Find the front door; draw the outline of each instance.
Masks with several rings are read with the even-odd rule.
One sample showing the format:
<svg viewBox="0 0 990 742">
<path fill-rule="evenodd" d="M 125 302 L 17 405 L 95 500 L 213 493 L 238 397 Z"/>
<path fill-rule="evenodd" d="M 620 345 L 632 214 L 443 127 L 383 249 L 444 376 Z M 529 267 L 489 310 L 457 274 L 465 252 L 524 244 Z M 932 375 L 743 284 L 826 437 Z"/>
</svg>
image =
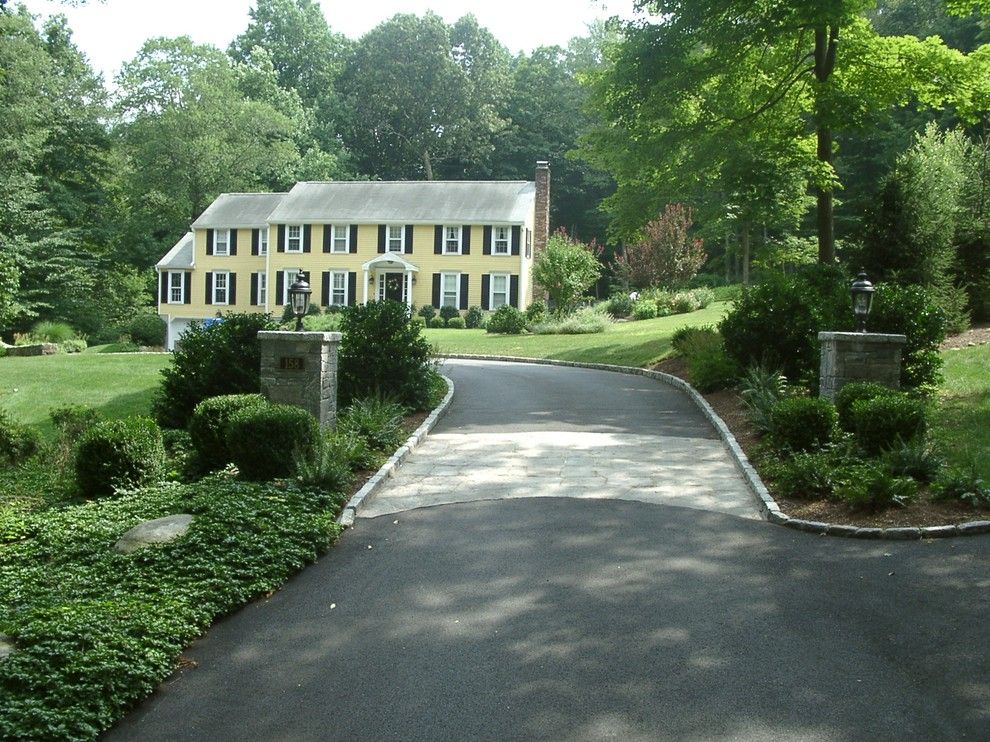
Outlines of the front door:
<svg viewBox="0 0 990 742">
<path fill-rule="evenodd" d="M 405 277 L 404 273 L 389 272 L 384 274 L 384 284 L 383 299 L 405 303 Z"/>
</svg>

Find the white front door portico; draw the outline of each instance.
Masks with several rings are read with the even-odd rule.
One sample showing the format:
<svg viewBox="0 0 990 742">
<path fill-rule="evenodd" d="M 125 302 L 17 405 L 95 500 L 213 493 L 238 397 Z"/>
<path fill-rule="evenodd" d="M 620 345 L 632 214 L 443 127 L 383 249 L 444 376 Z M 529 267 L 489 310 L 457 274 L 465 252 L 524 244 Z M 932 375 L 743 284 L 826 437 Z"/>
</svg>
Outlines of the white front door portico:
<svg viewBox="0 0 990 742">
<path fill-rule="evenodd" d="M 363 278 L 362 282 L 363 290 L 362 303 L 368 303 L 369 299 L 378 300 L 389 299 L 399 301 L 411 307 L 412 287 L 418 267 L 407 260 L 399 253 L 384 253 L 362 264 Z"/>
</svg>

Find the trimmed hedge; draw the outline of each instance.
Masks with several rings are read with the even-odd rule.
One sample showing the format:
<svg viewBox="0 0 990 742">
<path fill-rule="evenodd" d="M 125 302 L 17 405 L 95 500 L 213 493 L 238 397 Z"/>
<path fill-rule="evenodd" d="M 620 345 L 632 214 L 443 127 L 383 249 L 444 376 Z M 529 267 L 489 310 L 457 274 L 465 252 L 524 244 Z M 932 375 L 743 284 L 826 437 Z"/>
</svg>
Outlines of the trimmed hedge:
<svg viewBox="0 0 990 742">
<path fill-rule="evenodd" d="M 98 497 L 112 494 L 115 489 L 137 487 L 160 481 L 165 475 L 165 453 L 161 431 L 152 419 L 143 417 L 130 418 L 107 420 L 96 423 L 85 432 L 78 445 L 75 456 L 75 468 L 77 483 L 82 494 L 88 497 Z"/>
<path fill-rule="evenodd" d="M 830 442 L 836 427 L 837 414 L 834 406 L 826 399 L 807 397 L 797 397 L 781 400 L 772 406 L 770 412 L 770 421 L 773 440 L 777 446 L 797 452 L 804 452 L 823 447 Z"/>
<path fill-rule="evenodd" d="M 297 460 L 312 462 L 321 440 L 321 431 L 315 418 L 302 408 L 286 404 L 267 403 L 247 406 L 233 413 L 227 426 L 226 444 L 233 461 L 243 478 L 255 481 L 263 481 L 279 478 L 291 477 L 295 474 Z"/>
<path fill-rule="evenodd" d="M 511 305 L 506 304 L 501 306 L 489 317 L 486 329 L 487 333 L 506 334 L 520 334 L 524 331 L 526 324 L 526 315 Z"/>
<path fill-rule="evenodd" d="M 266 399 L 259 394 L 240 394 L 238 395 L 223 395 L 206 399 L 199 403 L 194 410 L 189 425 L 189 434 L 198 458 L 199 465 L 205 471 L 219 470 L 234 460 L 227 445 L 227 428 L 233 415 L 245 408 L 266 403 Z"/>
<path fill-rule="evenodd" d="M 927 420 L 927 408 L 923 401 L 910 398 L 902 394 L 889 394 L 870 399 L 860 400 L 853 403 L 851 413 L 855 437 L 858 444 L 868 454 L 877 455 L 901 442 L 908 442 L 924 434 Z"/>
<path fill-rule="evenodd" d="M 840 389 L 836 395 L 835 404 L 838 414 L 839 425 L 845 432 L 852 432 L 854 428 L 852 413 L 852 407 L 857 401 L 873 399 L 897 393 L 895 391 L 878 383 L 868 382 L 855 382 L 847 384 Z"/>
</svg>

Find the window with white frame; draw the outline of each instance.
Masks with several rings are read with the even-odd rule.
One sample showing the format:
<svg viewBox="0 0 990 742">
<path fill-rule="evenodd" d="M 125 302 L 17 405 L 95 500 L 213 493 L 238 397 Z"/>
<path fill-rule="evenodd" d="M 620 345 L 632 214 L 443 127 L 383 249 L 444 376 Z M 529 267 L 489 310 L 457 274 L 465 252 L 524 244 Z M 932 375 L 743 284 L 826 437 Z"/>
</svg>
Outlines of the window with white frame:
<svg viewBox="0 0 990 742">
<path fill-rule="evenodd" d="M 303 252 L 302 235 L 302 227 L 299 225 L 288 225 L 286 231 L 287 240 L 286 243 L 286 252 Z"/>
<path fill-rule="evenodd" d="M 229 253 L 229 230 L 225 229 L 218 229 L 214 231 L 214 255 L 221 256 L 227 256 Z"/>
<path fill-rule="evenodd" d="M 348 302 L 347 289 L 348 280 L 348 275 L 346 271 L 332 271 L 330 274 L 330 287 L 329 298 L 331 306 L 346 306 Z"/>
<path fill-rule="evenodd" d="M 461 226 L 444 226 L 444 254 L 461 254 L 462 239 Z"/>
<path fill-rule="evenodd" d="M 494 310 L 504 305 L 509 303 L 509 295 L 510 279 L 508 274 L 491 274 L 490 287 L 490 308 Z"/>
<path fill-rule="evenodd" d="M 228 304 L 229 272 L 223 271 L 213 272 L 213 304 Z"/>
<path fill-rule="evenodd" d="M 185 272 L 167 272 L 168 288 L 168 304 L 180 304 L 184 303 L 185 289 L 185 280 L 186 276 Z"/>
<path fill-rule="evenodd" d="M 266 272 L 262 271 L 257 273 L 257 304 L 264 307 L 267 303 L 267 276 Z"/>
<path fill-rule="evenodd" d="M 349 250 L 349 229 L 348 225 L 332 225 L 332 245 L 331 250 L 335 253 L 347 253 Z"/>
<path fill-rule="evenodd" d="M 460 280 L 460 273 L 443 273 L 441 287 L 441 307 L 447 306 L 459 308 L 460 304 L 459 298 Z"/>
<path fill-rule="evenodd" d="M 285 271 L 284 278 L 282 296 L 282 304 L 285 305 L 289 304 L 289 289 L 293 283 L 295 283 L 300 271 L 291 269 Z"/>
<path fill-rule="evenodd" d="M 492 253 L 498 255 L 508 255 L 510 252 L 510 228 L 506 226 L 496 226 L 493 230 L 493 240 Z"/>
<path fill-rule="evenodd" d="M 268 229 L 267 227 L 259 229 L 259 255 L 264 256 L 268 254 Z"/>
<path fill-rule="evenodd" d="M 404 234 L 405 230 L 403 225 L 388 225 L 387 242 L 387 252 L 404 253 Z"/>
</svg>

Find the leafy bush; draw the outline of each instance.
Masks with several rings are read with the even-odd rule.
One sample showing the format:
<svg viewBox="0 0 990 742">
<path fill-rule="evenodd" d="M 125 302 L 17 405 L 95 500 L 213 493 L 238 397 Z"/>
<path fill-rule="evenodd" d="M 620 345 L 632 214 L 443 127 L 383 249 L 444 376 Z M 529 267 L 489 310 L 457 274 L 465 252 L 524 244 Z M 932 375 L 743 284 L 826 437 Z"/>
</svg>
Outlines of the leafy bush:
<svg viewBox="0 0 990 742">
<path fill-rule="evenodd" d="M 607 311 L 614 317 L 627 317 L 633 312 L 633 302 L 628 293 L 622 292 L 616 292 L 607 300 Z"/>
<path fill-rule="evenodd" d="M 848 307 L 848 282 L 843 274 L 833 269 L 818 267 L 793 275 L 771 274 L 765 282 L 746 291 L 722 321 L 719 328 L 725 340 L 727 352 L 744 367 L 760 364 L 779 368 L 791 382 L 807 382 L 814 378 L 820 366 L 820 352 L 817 333 L 824 330 L 852 330 L 852 314 Z"/>
<path fill-rule="evenodd" d="M 276 329 L 276 324 L 268 314 L 253 313 L 249 314 L 227 314 L 222 321 L 206 326 L 195 323 L 186 331 L 181 342 L 173 354 L 171 365 L 162 371 L 163 380 L 153 404 L 154 415 L 163 427 L 185 428 L 197 403 L 207 398 L 221 395 L 260 392 L 260 346 L 257 335 L 259 331 Z"/>
<path fill-rule="evenodd" d="M 703 393 L 731 387 L 738 378 L 739 369 L 734 359 L 726 353 L 722 339 L 718 338 L 714 344 L 700 345 L 690 351 L 687 357 L 688 373 L 693 386 Z"/>
<path fill-rule="evenodd" d="M 824 447 L 831 441 L 836 425 L 837 416 L 835 408 L 827 399 L 809 397 L 797 397 L 780 400 L 770 408 L 770 422 L 774 442 L 778 447 L 798 452 Z"/>
<path fill-rule="evenodd" d="M 460 315 L 459 311 L 456 307 L 448 305 L 440 307 L 439 316 L 449 325 L 449 320 L 455 317 L 459 317 Z"/>
<path fill-rule="evenodd" d="M 10 465 L 15 465 L 20 463 L 36 453 L 40 440 L 38 433 L 34 429 L 11 420 L 4 410 L 0 409 L 0 461 Z"/>
<path fill-rule="evenodd" d="M 427 323 L 436 316 L 437 313 L 435 308 L 431 305 L 424 305 L 419 309 L 417 314 L 425 319 Z"/>
<path fill-rule="evenodd" d="M 612 322 L 612 318 L 606 313 L 604 306 L 599 307 L 584 307 L 568 315 L 558 319 L 545 319 L 541 322 L 529 325 L 527 329 L 534 334 L 586 334 L 604 332 Z"/>
<path fill-rule="evenodd" d="M 792 456 L 776 460 L 769 465 L 767 470 L 773 482 L 775 494 L 788 498 L 817 500 L 830 498 L 845 475 L 845 469 L 832 451 L 798 452 Z"/>
<path fill-rule="evenodd" d="M 748 367 L 739 383 L 740 394 L 750 423 L 758 433 L 765 435 L 772 431 L 770 412 L 774 404 L 788 396 L 788 386 L 786 377 L 776 369 L 771 369 L 759 364 Z"/>
<path fill-rule="evenodd" d="M 427 319 L 418 315 L 416 315 L 410 318 L 411 322 L 421 328 L 421 329 L 427 327 Z"/>
<path fill-rule="evenodd" d="M 82 437 L 84 433 L 101 420 L 101 414 L 94 407 L 76 404 L 68 404 L 52 408 L 49 412 L 49 417 L 60 438 L 74 441 Z"/>
<path fill-rule="evenodd" d="M 975 507 L 990 507 L 990 486 L 983 481 L 979 474 L 974 462 L 970 462 L 967 466 L 954 467 L 942 473 L 935 481 L 932 488 L 933 498 L 937 500 L 957 500 Z"/>
<path fill-rule="evenodd" d="M 879 465 L 872 462 L 849 468 L 845 479 L 836 487 L 835 494 L 837 498 L 855 509 L 863 509 L 875 511 L 894 505 L 905 505 L 917 495 L 917 483 L 909 477 L 892 477 Z"/>
<path fill-rule="evenodd" d="M 854 428 L 852 413 L 852 407 L 858 401 L 872 399 L 893 394 L 894 390 L 877 383 L 869 382 L 855 382 L 844 385 L 836 394 L 835 403 L 837 409 L 839 425 L 845 432 L 852 432 Z"/>
<path fill-rule="evenodd" d="M 291 476 L 296 472 L 298 460 L 313 462 L 322 437 L 316 418 L 302 408 L 291 405 L 274 403 L 247 405 L 234 413 L 228 422 L 226 444 L 234 464 L 244 479 L 259 481 Z"/>
<path fill-rule="evenodd" d="M 431 362 L 430 348 L 419 327 L 408 320 L 405 305 L 396 302 L 384 301 L 350 307 L 343 315 L 342 331 L 344 335 L 339 354 L 338 393 L 338 406 L 345 407 L 355 399 L 375 395 L 388 394 L 405 407 L 412 410 L 426 409 L 429 404 L 432 385 L 436 373 Z"/>
<path fill-rule="evenodd" d="M 631 314 L 635 320 L 645 320 L 657 317 L 657 305 L 655 301 L 648 299 L 639 299 L 632 304 Z"/>
<path fill-rule="evenodd" d="M 909 441 L 924 434 L 926 426 L 926 406 L 923 401 L 910 398 L 903 394 L 889 394 L 870 399 L 860 400 L 853 403 L 851 413 L 855 437 L 858 445 L 866 452 L 872 455 L 876 455 L 897 445 L 899 441 Z"/>
<path fill-rule="evenodd" d="M 428 320 L 428 326 L 435 329 L 446 328 L 446 321 L 441 317 L 437 316 Z"/>
<path fill-rule="evenodd" d="M 463 329 L 467 326 L 464 318 L 460 316 L 456 316 L 451 318 L 447 322 L 447 327 L 454 329 Z"/>
<path fill-rule="evenodd" d="M 127 333 L 137 345 L 159 347 L 165 345 L 166 327 L 164 322 L 157 314 L 138 314 L 127 324 Z"/>
<path fill-rule="evenodd" d="M 675 330 L 671 338 L 671 346 L 678 353 L 685 356 L 689 355 L 696 347 L 708 345 L 720 339 L 718 332 L 712 325 L 702 327 L 692 326 L 681 327 Z"/>
<path fill-rule="evenodd" d="M 402 406 L 394 401 L 377 397 L 369 397 L 354 401 L 338 416 L 337 425 L 338 430 L 355 434 L 367 442 L 372 449 L 390 454 L 402 444 L 406 437 L 401 425 L 405 411 Z"/>
<path fill-rule="evenodd" d="M 526 325 L 526 318 L 524 314 L 514 307 L 507 304 L 498 308 L 495 312 L 490 315 L 486 328 L 487 333 L 518 334 L 522 333 Z"/>
<path fill-rule="evenodd" d="M 140 347 L 129 340 L 125 340 L 125 341 L 110 343 L 106 345 L 99 350 L 100 353 L 131 353 L 140 351 Z"/>
<path fill-rule="evenodd" d="M 174 481 L 192 481 L 200 478 L 204 470 L 200 463 L 188 431 L 176 429 L 163 429 L 162 434 L 166 457 L 166 479 Z"/>
<path fill-rule="evenodd" d="M 469 329 L 474 329 L 482 327 L 484 316 L 482 309 L 478 306 L 472 306 L 467 311 L 465 315 L 465 326 Z"/>
<path fill-rule="evenodd" d="M 234 414 L 247 407 L 265 404 L 267 400 L 259 394 L 237 394 L 212 397 L 202 401 L 195 407 L 189 423 L 189 431 L 191 442 L 198 458 L 198 464 L 204 472 L 222 468 L 232 461 L 232 455 L 227 446 L 227 427 Z"/>
<path fill-rule="evenodd" d="M 701 287 L 690 291 L 697 309 L 702 309 L 706 308 L 715 301 L 715 293 L 711 288 Z"/>
<path fill-rule="evenodd" d="M 377 469 L 384 458 L 383 454 L 371 448 L 367 441 L 353 431 L 338 429 L 324 439 L 327 449 L 326 455 L 346 463 L 351 471 Z"/>
<path fill-rule="evenodd" d="M 138 487 L 160 481 L 165 474 L 165 454 L 161 431 L 151 418 L 133 417 L 122 419 L 106 420 L 95 424 L 83 435 L 76 449 L 75 468 L 77 482 L 81 493 L 88 497 L 97 497 L 112 494 L 115 489 Z"/>
<path fill-rule="evenodd" d="M 944 466 L 944 460 L 924 439 L 916 439 L 908 441 L 899 441 L 883 455 L 883 462 L 889 472 L 894 476 L 907 476 L 921 483 L 929 483 L 934 481 Z"/>
<path fill-rule="evenodd" d="M 601 276 L 602 265 L 593 246 L 586 245 L 570 238 L 563 230 L 559 230 L 549 238 L 545 247 L 535 257 L 533 268 L 533 277 L 536 283 L 547 291 L 554 312 L 566 312 L 576 305 L 580 298 Z"/>
<path fill-rule="evenodd" d="M 67 341 L 79 339 L 76 331 L 68 324 L 64 322 L 48 321 L 37 322 L 33 327 L 26 339 L 30 341 L 25 344 L 38 343 L 50 343 L 61 344 Z"/>
<path fill-rule="evenodd" d="M 306 486 L 315 487 L 332 492 L 344 492 L 350 485 L 353 480 L 353 473 L 347 460 L 338 456 L 336 449 L 331 442 L 332 433 L 324 433 L 321 437 L 315 451 L 310 458 L 296 454 L 296 476 L 300 483 Z"/>
<path fill-rule="evenodd" d="M 903 334 L 908 338 L 903 350 L 901 373 L 901 386 L 906 389 L 918 388 L 929 391 L 933 390 L 941 380 L 942 359 L 939 353 L 939 347 L 945 337 L 945 317 L 930 294 L 920 286 L 905 286 L 889 283 L 877 285 L 872 309 L 867 325 L 869 332 Z"/>
<path fill-rule="evenodd" d="M 342 320 L 342 313 L 339 311 L 330 313 L 326 313 L 319 315 L 308 314 L 303 319 L 303 326 L 306 331 L 317 332 L 335 332 L 340 331 Z"/>
<path fill-rule="evenodd" d="M 525 312 L 527 323 L 536 323 L 543 322 L 546 318 L 548 314 L 548 308 L 546 304 L 543 300 L 534 300 L 527 308 Z"/>
<path fill-rule="evenodd" d="M 678 314 L 689 313 L 695 311 L 701 307 L 695 298 L 692 292 L 681 292 L 674 295 L 672 305 L 673 313 Z"/>
<path fill-rule="evenodd" d="M 60 343 L 59 347 L 62 352 L 69 353 L 80 353 L 87 349 L 88 345 L 87 341 L 83 339 L 71 339 Z"/>
</svg>

